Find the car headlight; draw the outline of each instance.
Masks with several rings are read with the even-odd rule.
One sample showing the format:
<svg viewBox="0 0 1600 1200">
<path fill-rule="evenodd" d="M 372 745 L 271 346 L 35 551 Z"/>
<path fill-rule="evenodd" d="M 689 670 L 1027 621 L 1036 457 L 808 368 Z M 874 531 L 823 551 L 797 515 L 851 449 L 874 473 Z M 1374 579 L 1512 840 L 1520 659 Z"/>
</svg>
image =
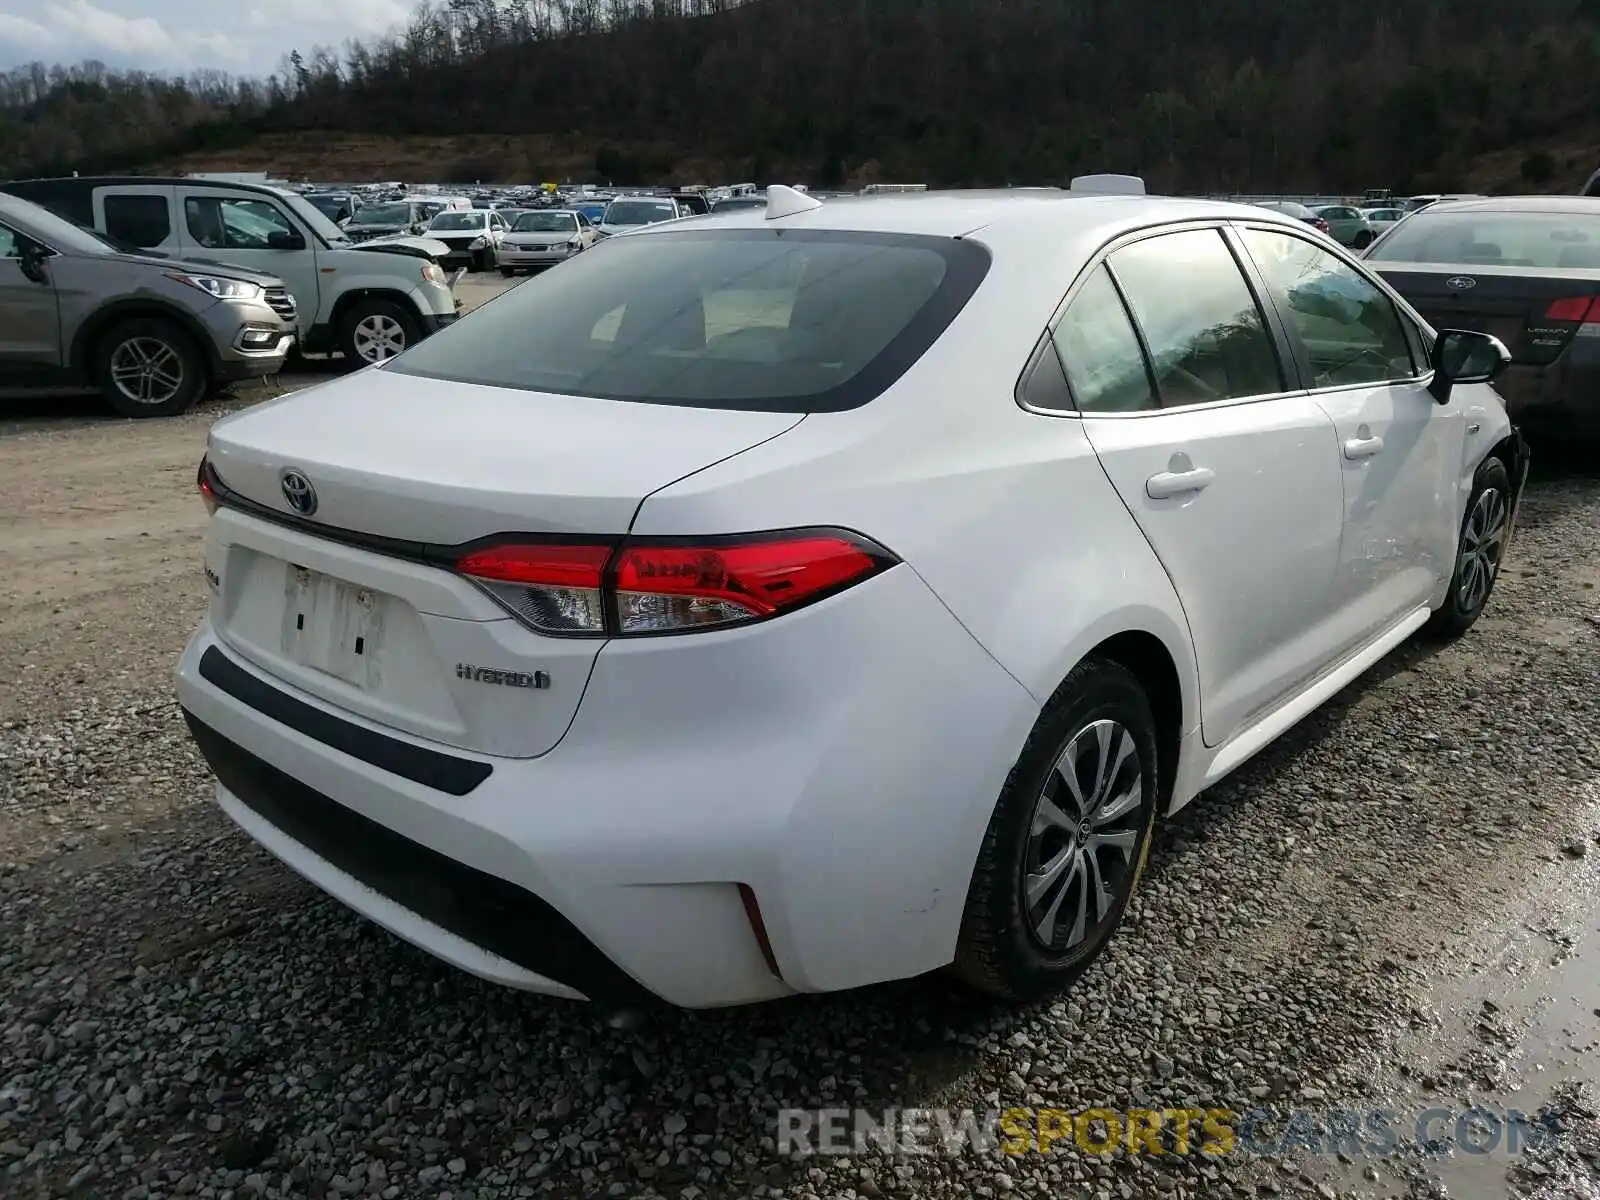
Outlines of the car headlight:
<svg viewBox="0 0 1600 1200">
<path fill-rule="evenodd" d="M 484 248 L 487 244 L 487 237 L 479 236 L 470 243 L 469 249 L 475 250 Z"/>
<path fill-rule="evenodd" d="M 169 278 L 204 291 L 218 299 L 246 301 L 259 300 L 265 290 L 259 285 L 243 280 L 219 276 L 170 273 Z"/>
<path fill-rule="evenodd" d="M 582 244 L 582 240 L 580 236 L 574 236 L 568 240 L 566 244 L 569 249 L 576 249 L 580 248 Z"/>
<path fill-rule="evenodd" d="M 437 263 L 430 262 L 424 265 L 421 269 L 422 278 L 428 282 L 443 284 L 447 280 L 444 271 Z"/>
</svg>

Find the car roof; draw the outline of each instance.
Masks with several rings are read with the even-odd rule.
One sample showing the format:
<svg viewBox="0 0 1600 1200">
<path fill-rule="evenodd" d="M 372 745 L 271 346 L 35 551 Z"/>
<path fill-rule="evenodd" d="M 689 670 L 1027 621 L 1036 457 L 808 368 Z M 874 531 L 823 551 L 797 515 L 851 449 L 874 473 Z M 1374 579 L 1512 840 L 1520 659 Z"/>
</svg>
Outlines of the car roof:
<svg viewBox="0 0 1600 1200">
<path fill-rule="evenodd" d="M 1272 210 L 1232 202 L 1170 197 L 1076 193 L 1058 189 L 1004 189 L 994 190 L 894 193 L 826 200 L 817 207 L 780 218 L 784 228 L 899 233 L 960 237 L 985 229 L 1049 232 L 1060 236 L 1075 236 L 1098 230 L 1193 220 L 1224 218 L 1266 220 L 1283 219 Z M 769 218 L 765 210 L 752 208 L 704 215 L 695 220 L 697 229 L 765 227 Z M 640 236 L 648 236 L 668 226 L 641 228 Z"/>
<path fill-rule="evenodd" d="M 1579 197 L 1556 195 L 1524 195 L 1438 201 L 1421 210 L 1431 214 L 1446 212 L 1537 212 L 1567 215 L 1600 215 L 1600 197 Z"/>
</svg>

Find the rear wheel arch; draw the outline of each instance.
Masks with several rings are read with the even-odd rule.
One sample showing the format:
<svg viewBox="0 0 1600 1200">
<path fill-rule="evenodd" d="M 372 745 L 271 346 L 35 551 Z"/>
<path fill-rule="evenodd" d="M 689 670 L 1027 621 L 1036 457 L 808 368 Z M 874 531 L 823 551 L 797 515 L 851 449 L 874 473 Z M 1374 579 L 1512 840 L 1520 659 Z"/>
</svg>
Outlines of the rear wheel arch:
<svg viewBox="0 0 1600 1200">
<path fill-rule="evenodd" d="M 1158 748 L 1158 774 L 1164 806 L 1170 803 L 1177 774 L 1178 760 L 1184 731 L 1185 709 L 1182 681 L 1174 657 L 1164 642 L 1154 634 L 1140 630 L 1130 630 L 1112 636 L 1096 645 L 1086 657 L 1096 657 L 1114 662 L 1126 669 L 1138 680 L 1155 718 Z"/>
</svg>

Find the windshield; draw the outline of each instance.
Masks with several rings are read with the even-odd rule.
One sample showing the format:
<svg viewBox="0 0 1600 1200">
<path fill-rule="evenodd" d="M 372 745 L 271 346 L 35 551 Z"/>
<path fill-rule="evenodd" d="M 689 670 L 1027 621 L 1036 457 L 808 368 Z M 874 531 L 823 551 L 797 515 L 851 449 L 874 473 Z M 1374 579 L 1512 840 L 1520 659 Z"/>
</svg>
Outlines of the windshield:
<svg viewBox="0 0 1600 1200">
<path fill-rule="evenodd" d="M 343 230 L 307 199 L 295 193 L 275 189 L 274 194 L 281 198 L 300 220 L 304 222 L 314 233 L 330 245 L 339 245 L 350 244 L 350 240 Z"/>
<path fill-rule="evenodd" d="M 764 198 L 746 197 L 739 197 L 719 201 L 712 205 L 711 211 L 717 213 L 728 211 L 758 209 L 767 207 L 767 202 Z"/>
<path fill-rule="evenodd" d="M 449 211 L 438 214 L 431 223 L 430 228 L 439 231 L 462 230 L 480 230 L 486 226 L 487 213 L 483 211 Z"/>
<path fill-rule="evenodd" d="M 518 217 L 512 227 L 512 232 L 575 232 L 577 227 L 575 217 L 567 213 L 537 212 L 527 212 Z"/>
<path fill-rule="evenodd" d="M 396 358 L 391 368 L 403 374 L 602 399 L 772 412 L 840 411 L 867 403 L 899 378 L 938 338 L 978 286 L 988 268 L 989 254 L 976 242 L 921 236 L 824 231 L 698 230 L 613 239 L 506 294 Z"/>
<path fill-rule="evenodd" d="M 673 219 L 678 215 L 675 205 L 669 201 L 629 200 L 612 202 L 606 209 L 604 222 L 613 225 L 643 225 Z"/>
<path fill-rule="evenodd" d="M 1367 256 L 1376 261 L 1519 267 L 1538 269 L 1600 269 L 1600 216 L 1588 216 L 1577 213 L 1479 210 L 1460 212 L 1423 209 L 1394 226 Z"/>
<path fill-rule="evenodd" d="M 389 225 L 400 226 L 412 223 L 411 206 L 404 204 L 381 204 L 374 206 L 364 207 L 357 215 L 355 223 L 370 225 Z"/>
<path fill-rule="evenodd" d="M 140 250 L 118 245 L 112 240 L 71 222 L 49 210 L 29 202 L 8 197 L 0 207 L 0 219 L 14 213 L 23 233 L 35 237 L 51 248 L 64 253 L 88 256 L 99 256 L 115 253 L 146 253 Z"/>
</svg>

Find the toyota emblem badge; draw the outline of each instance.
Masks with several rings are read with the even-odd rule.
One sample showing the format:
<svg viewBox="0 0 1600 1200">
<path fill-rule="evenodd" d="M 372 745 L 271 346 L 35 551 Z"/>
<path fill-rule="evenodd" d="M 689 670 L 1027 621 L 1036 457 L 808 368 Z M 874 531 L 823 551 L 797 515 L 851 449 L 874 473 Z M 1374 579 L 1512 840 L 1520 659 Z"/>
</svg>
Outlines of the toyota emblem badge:
<svg viewBox="0 0 1600 1200">
<path fill-rule="evenodd" d="M 1476 278 L 1465 276 L 1456 276 L 1448 278 L 1445 282 L 1447 287 L 1459 291 L 1467 290 L 1476 286 L 1477 282 Z"/>
<path fill-rule="evenodd" d="M 292 510 L 302 516 L 309 517 L 316 512 L 318 505 L 317 494 L 309 479 L 301 472 L 292 469 L 283 471 L 280 480 L 281 488 L 286 501 Z"/>
</svg>

